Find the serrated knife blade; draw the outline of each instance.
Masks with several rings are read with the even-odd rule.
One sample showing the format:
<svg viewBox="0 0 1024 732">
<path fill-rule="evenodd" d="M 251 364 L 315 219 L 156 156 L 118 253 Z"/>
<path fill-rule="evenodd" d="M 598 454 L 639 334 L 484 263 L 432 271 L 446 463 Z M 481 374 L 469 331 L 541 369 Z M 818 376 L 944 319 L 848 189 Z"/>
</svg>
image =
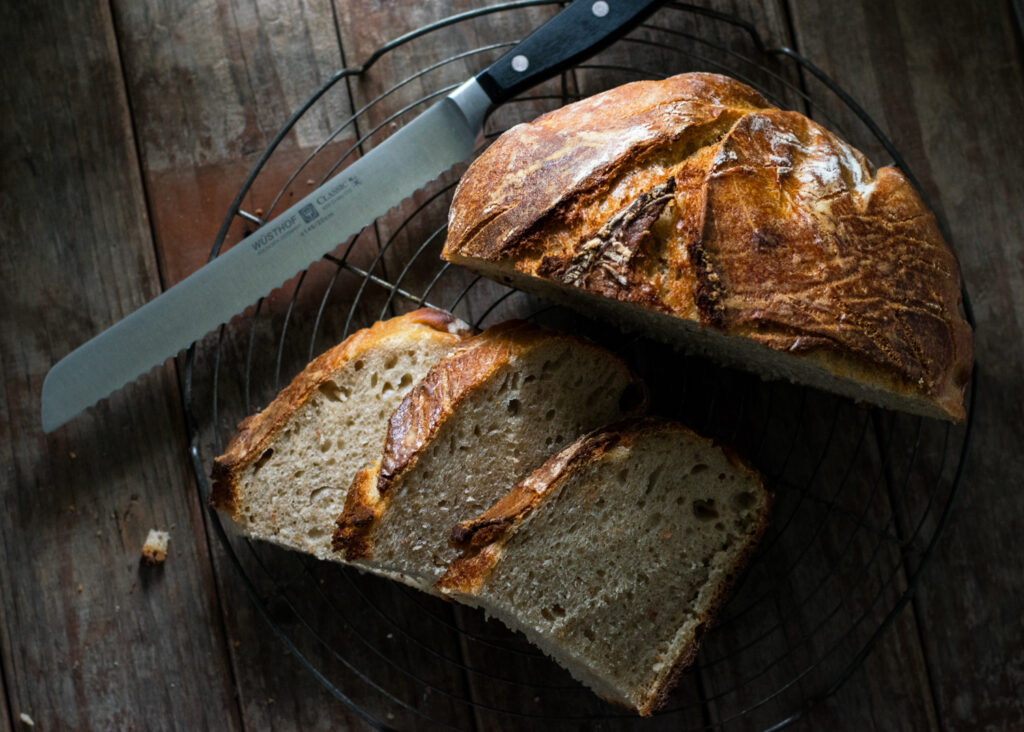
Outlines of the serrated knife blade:
<svg viewBox="0 0 1024 732">
<path fill-rule="evenodd" d="M 474 80 L 433 106 L 299 202 L 218 257 L 62 359 L 47 373 L 42 390 L 42 427 L 47 433 L 214 329 L 351 236 L 448 169 L 469 157 L 490 100 Z"/>
<path fill-rule="evenodd" d="M 166 360 L 227 321 L 455 165 L 469 158 L 488 109 L 589 55 L 634 26 L 658 5 L 661 0 L 577 0 L 474 78 L 465 83 L 310 194 L 220 256 L 59 361 L 47 374 L 42 388 L 41 413 L 43 430 L 50 432 L 111 393 Z"/>
</svg>

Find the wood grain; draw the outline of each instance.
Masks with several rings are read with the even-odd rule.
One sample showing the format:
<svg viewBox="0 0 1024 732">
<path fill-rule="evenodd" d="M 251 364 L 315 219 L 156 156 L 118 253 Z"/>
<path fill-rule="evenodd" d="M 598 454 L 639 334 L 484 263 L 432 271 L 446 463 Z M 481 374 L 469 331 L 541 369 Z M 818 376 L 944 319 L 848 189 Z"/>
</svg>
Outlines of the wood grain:
<svg viewBox="0 0 1024 732">
<path fill-rule="evenodd" d="M 1020 247 L 1024 226 L 1020 201 L 1024 176 L 1024 145 L 1017 131 L 1024 92 L 1019 54 L 1008 4 L 908 3 L 896 5 L 862 2 L 849 5 L 842 33 L 834 27 L 822 4 L 794 2 L 794 23 L 802 47 L 855 96 L 886 126 L 943 218 L 961 262 L 976 317 L 977 399 L 973 443 L 952 521 L 915 597 L 914 609 L 922 638 L 939 719 L 949 729 L 1012 728 L 1024 724 L 1024 629 L 1012 607 L 1021 607 L 1022 595 L 1015 558 L 997 548 L 1012 545 L 1021 531 L 1024 497 L 1012 487 L 1021 485 L 1024 405 L 1019 388 L 1024 300 Z"/>
<path fill-rule="evenodd" d="M 144 182 L 165 286 L 173 284 L 205 263 L 215 235 L 245 177 L 283 123 L 342 63 L 329 2 L 238 2 L 217 5 L 186 3 L 144 4 L 121 2 L 113 4 Z M 209 533 L 218 582 L 217 595 L 220 602 L 244 726 L 255 729 L 362 729 L 363 723 L 319 684 L 269 631 L 216 538 Z M 324 95 L 284 139 L 242 205 L 251 212 L 265 216 L 289 175 L 351 111 L 346 94 L 338 90 Z M 265 301 L 263 367 L 273 368 L 277 339 L 268 331 L 279 328 L 297 284 L 294 278 Z M 322 171 L 314 167 L 306 169 L 283 193 L 284 204 L 309 190 Z M 252 225 L 236 219 L 226 242 L 228 246 L 253 229 Z M 304 293 L 312 281 L 325 282 L 331 274 L 321 263 L 311 268 Z M 228 328 L 227 340 L 248 344 L 248 327 Z M 236 396 L 230 424 L 245 415 L 243 399 L 229 388 L 227 397 Z M 244 346 L 230 358 L 233 366 L 246 363 Z M 197 359 L 201 371 L 210 348 L 200 349 Z M 342 136 L 334 145 L 347 146 L 352 140 Z M 316 311 L 300 305 L 300 313 Z"/>
<path fill-rule="evenodd" d="M 183 429 L 173 370 L 164 365 L 47 437 L 40 429 L 39 397 L 44 374 L 57 359 L 159 292 L 155 262 L 109 8 L 105 3 L 49 3 L 4 6 L 0 23 L 3 47 L 13 54 L 2 70 L 2 220 L 0 365 L 3 372 L 0 540 L 4 557 L 0 565 L 0 648 L 11 709 L 29 714 L 39 728 L 114 729 L 133 725 L 238 728 L 239 722 L 198 506 L 181 454 Z M 140 567 L 140 549 L 150 527 L 171 531 L 170 557 L 161 568 Z M 182 628 L 188 628 L 189 642 L 180 642 Z"/>
<path fill-rule="evenodd" d="M 12 728 L 12 720 L 21 714 L 16 712 L 9 706 L 6 694 L 6 682 L 3 676 L 3 668 L 0 664 L 0 732 L 9 732 Z"/>
<path fill-rule="evenodd" d="M 342 64 L 328 1 L 301 3 L 241 1 L 221 4 L 115 2 L 113 6 L 142 169 L 165 285 L 171 285 L 204 264 L 223 217 L 248 172 L 283 123 Z M 280 145 L 277 159 L 268 169 L 273 179 L 261 178 L 246 203 L 250 211 L 267 210 L 285 176 L 351 111 L 345 93 L 327 93 L 311 112 L 303 117 Z M 299 190 L 307 190 L 306 175 L 298 181 Z M 240 224 L 232 233 L 235 239 L 245 227 Z"/>
<path fill-rule="evenodd" d="M 0 688 L 1 730 L 23 728 L 17 715 L 27 712 L 40 728 L 366 729 L 368 725 L 333 696 L 270 634 L 210 526 L 190 479 L 175 369 L 163 366 L 50 436 L 39 430 L 38 394 L 47 368 L 74 347 L 201 265 L 234 192 L 269 139 L 300 101 L 343 62 L 357 62 L 379 43 L 433 19 L 481 5 L 470 0 L 402 6 L 380 2 L 237 0 L 223 5 L 49 2 L 0 7 L 0 41 L 9 54 L 0 74 L 0 367 Z M 837 10 L 821 0 L 753 4 L 708 0 L 707 5 L 753 19 L 771 40 L 789 42 L 835 77 L 891 135 L 941 214 L 960 257 L 978 322 L 978 388 L 974 441 L 950 524 L 915 596 L 846 684 L 799 719 L 795 729 L 1019 728 L 1024 725 L 1024 602 L 1014 550 L 1023 531 L 1024 413 L 1019 364 L 1024 361 L 1023 151 L 1018 118 L 1024 102 L 1018 4 L 858 0 Z M 520 698 L 450 673 L 419 645 L 458 651 L 450 623 L 508 648 L 480 667 L 485 673 L 531 673 L 539 661 L 477 616 L 454 619 L 441 607 L 380 582 L 269 549 L 233 544 L 256 579 L 262 563 L 277 577 L 257 579 L 255 591 L 276 624 L 316 647 L 303 622 L 327 628 L 325 641 L 358 658 L 360 632 L 384 655 L 366 666 L 411 668 L 431 683 L 503 707 Z M 296 281 L 268 298 L 256 327 L 259 389 L 247 397 L 242 388 L 249 330 L 225 332 L 218 422 L 204 425 L 200 449 L 205 456 L 245 411 L 260 406 L 308 357 L 389 308 L 382 287 L 363 294 L 353 323 L 346 318 L 360 278 L 343 271 L 325 301 L 327 316 L 311 345 L 313 319 L 336 266 L 321 261 L 298 289 L 280 374 L 275 352 Z M 873 493 L 878 458 L 869 444 L 856 453 L 864 468 L 829 508 L 806 495 L 801 512 L 829 519 L 815 543 L 823 555 L 792 577 L 751 576 L 742 593 L 777 580 L 798 591 L 832 563 L 842 575 L 869 557 L 875 545 L 850 532 L 880 525 L 897 534 L 905 569 L 882 591 L 880 605 L 893 602 L 920 562 L 925 545 L 913 536 L 940 452 L 931 437 L 908 477 L 886 472 L 883 493 Z M 454 46 L 517 36 L 556 10 L 551 6 L 487 17 L 419 42 L 323 100 L 284 142 L 244 205 L 265 211 L 289 172 L 359 104 Z M 431 229 L 399 226 L 433 190 L 368 231 L 353 245 L 352 261 L 368 267 L 386 246 L 377 274 L 397 274 Z M 765 659 L 794 649 L 784 662 L 800 670 L 799 608 L 783 589 L 752 630 L 778 625 L 763 642 Z M 616 82 L 621 73 L 603 70 L 575 75 L 491 119 L 490 133 L 562 100 L 560 95 Z M 751 674 L 715 660 L 731 648 L 727 633 L 710 641 L 686 688 L 706 697 Z M 727 413 L 698 368 L 680 397 L 693 417 L 727 430 Z M 152 526 L 171 527 L 171 556 L 161 570 L 140 568 L 136 553 Z M 464 77 L 479 64 L 466 59 L 408 86 L 409 96 Z M 370 693 L 329 651 L 313 655 L 351 697 Z M 837 103 L 808 111 L 855 139 L 864 127 Z M 478 318 L 501 289 L 479 284 L 461 306 L 466 317 Z M 871 424 L 879 447 L 914 448 L 900 426 Z M 858 575 L 849 608 L 880 588 L 884 576 Z M 587 694 L 550 668 L 548 682 L 567 684 L 570 707 L 587 711 Z M 375 676 L 406 698 L 425 688 L 395 673 Z M 327 171 L 315 163 L 283 193 L 287 202 Z M 401 728 L 422 727 L 423 718 L 398 708 L 381 720 Z M 437 300 L 454 295 L 467 283 L 453 270 L 436 287 Z M 444 185 L 419 217 L 443 225 Z M 507 715 L 478 713 L 459 727 L 510 725 Z M 197 351 L 202 374 L 212 373 L 215 335 Z M 452 709 L 431 691 L 417 705 L 443 717 Z M 641 58 L 657 72 L 671 52 L 647 47 Z M 333 162 L 355 138 L 344 132 L 322 158 Z M 715 37 L 746 53 L 752 50 L 742 31 Z M 406 97 L 396 97 L 366 118 L 378 123 Z M 713 703 L 692 719 L 715 722 L 725 705 Z M 411 272 L 402 283 L 413 290 L 427 286 L 422 272 Z M 535 304 L 511 299 L 492 319 Z M 196 397 L 208 409 L 211 384 L 200 379 Z M 671 730 L 679 715 L 636 727 Z M 420 610 L 381 618 L 366 608 Z M 806 73 L 800 80 L 817 98 L 824 89 Z M 938 517 L 928 512 L 919 533 L 927 538 Z M 778 88 L 788 107 L 802 104 L 790 89 Z M 889 537 L 880 546 L 886 561 L 896 560 Z M 884 148 L 867 145 L 876 162 L 887 162 Z M 529 698 L 519 712 L 548 708 Z M 248 229 L 236 223 L 229 244 Z M 817 689 L 808 677 L 796 691 Z"/>
</svg>

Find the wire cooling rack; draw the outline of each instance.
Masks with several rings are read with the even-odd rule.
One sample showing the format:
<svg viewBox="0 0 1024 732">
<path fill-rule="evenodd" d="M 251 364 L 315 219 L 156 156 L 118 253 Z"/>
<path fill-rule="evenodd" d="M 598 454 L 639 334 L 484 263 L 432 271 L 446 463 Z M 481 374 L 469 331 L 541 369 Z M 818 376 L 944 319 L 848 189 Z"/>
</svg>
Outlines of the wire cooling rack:
<svg viewBox="0 0 1024 732">
<path fill-rule="evenodd" d="M 357 329 L 425 304 L 443 307 L 481 328 L 513 316 L 575 329 L 625 354 L 646 380 L 661 412 L 734 446 L 764 472 L 777 500 L 772 525 L 755 559 L 666 708 L 646 721 L 603 703 L 522 639 L 481 615 L 391 583 L 240 536 L 213 511 L 207 518 L 259 612 L 280 641 L 336 696 L 376 728 L 501 729 L 767 729 L 784 725 L 842 686 L 905 606 L 950 513 L 969 439 L 976 387 L 971 382 L 967 423 L 957 426 L 858 406 L 846 400 L 782 382 L 770 383 L 681 354 L 643 338 L 615 332 L 550 304 L 440 262 L 447 210 L 460 169 L 446 175 L 188 352 L 184 370 L 191 459 L 204 500 L 211 466 L 242 417 L 263 407 L 310 359 Z M 418 29 L 377 49 L 362 66 L 339 71 L 301 107 L 271 143 L 237 194 L 210 255 L 280 211 L 509 48 L 518 37 L 558 10 L 556 2 L 513 2 L 454 16 Z M 729 74 L 759 89 L 772 103 L 810 115 L 864 151 L 877 164 L 896 163 L 913 181 L 913 175 L 878 125 L 814 64 L 787 47 L 770 47 L 746 20 L 683 4 L 669 4 L 623 40 L 580 66 L 508 103 L 489 118 L 480 150 L 512 124 L 616 84 L 696 70 Z M 296 158 L 297 140 L 318 142 L 313 153 Z"/>
</svg>

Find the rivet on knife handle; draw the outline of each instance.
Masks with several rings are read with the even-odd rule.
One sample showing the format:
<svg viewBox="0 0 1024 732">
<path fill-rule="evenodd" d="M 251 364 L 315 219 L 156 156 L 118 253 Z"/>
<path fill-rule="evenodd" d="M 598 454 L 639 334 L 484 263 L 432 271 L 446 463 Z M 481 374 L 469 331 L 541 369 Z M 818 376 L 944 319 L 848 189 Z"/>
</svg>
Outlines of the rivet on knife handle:
<svg viewBox="0 0 1024 732">
<path fill-rule="evenodd" d="M 577 0 L 547 23 L 540 27 L 484 71 L 477 75 L 476 79 L 495 104 L 500 104 L 528 88 L 568 68 L 600 50 L 635 27 L 661 4 L 664 0 Z"/>
</svg>

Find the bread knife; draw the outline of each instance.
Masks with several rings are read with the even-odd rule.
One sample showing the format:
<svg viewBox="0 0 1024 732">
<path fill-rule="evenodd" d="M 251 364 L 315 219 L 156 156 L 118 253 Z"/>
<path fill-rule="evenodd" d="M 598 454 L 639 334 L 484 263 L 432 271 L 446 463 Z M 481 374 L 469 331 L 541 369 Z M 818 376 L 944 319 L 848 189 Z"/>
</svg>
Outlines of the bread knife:
<svg viewBox="0 0 1024 732">
<path fill-rule="evenodd" d="M 200 269 L 66 356 L 50 369 L 43 384 L 41 407 L 42 427 L 48 433 L 224 323 L 446 171 L 469 157 L 489 111 L 518 93 L 586 58 L 638 25 L 662 0 L 576 0 L 474 78 L 469 80 L 308 195 Z"/>
</svg>

